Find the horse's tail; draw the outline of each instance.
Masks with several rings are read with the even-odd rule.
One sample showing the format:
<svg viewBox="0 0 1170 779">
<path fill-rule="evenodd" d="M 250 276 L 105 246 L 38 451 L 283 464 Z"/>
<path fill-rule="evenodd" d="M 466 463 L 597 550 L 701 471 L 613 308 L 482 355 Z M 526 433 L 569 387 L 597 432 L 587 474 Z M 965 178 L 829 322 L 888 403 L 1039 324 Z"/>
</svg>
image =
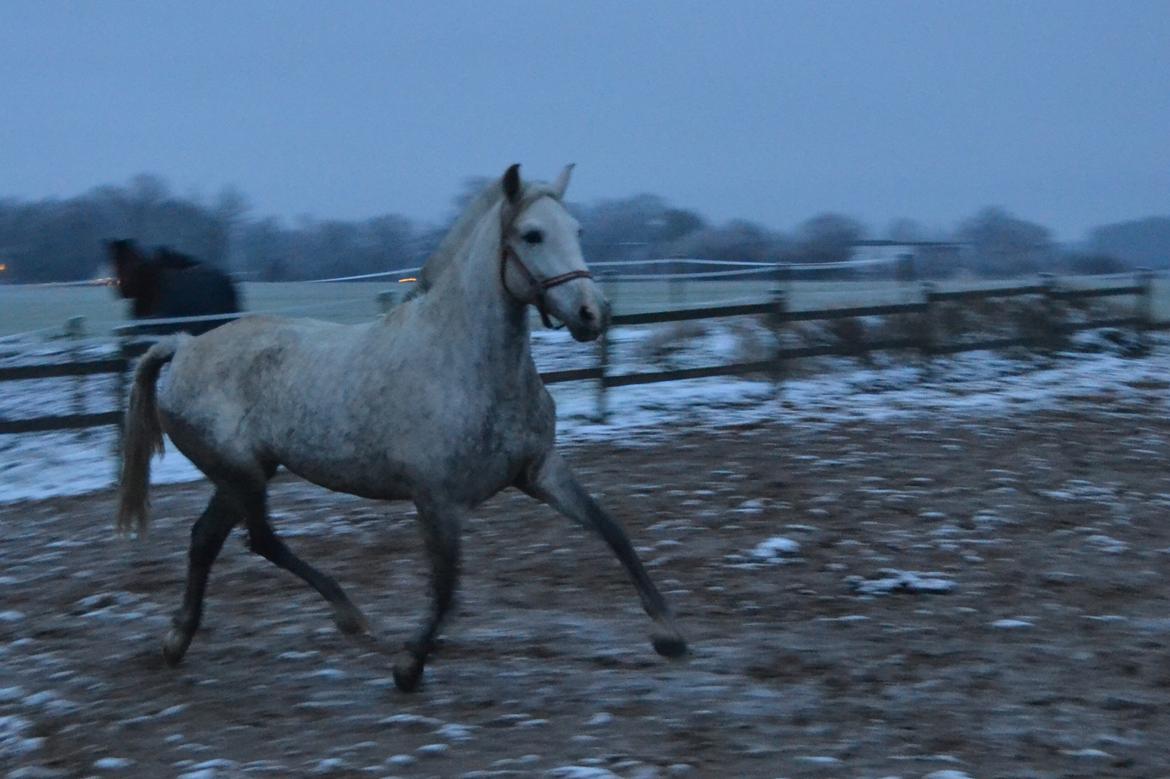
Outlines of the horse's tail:
<svg viewBox="0 0 1170 779">
<path fill-rule="evenodd" d="M 157 407 L 156 385 L 162 366 L 172 360 L 180 343 L 180 337 L 172 336 L 155 343 L 139 361 L 131 390 L 125 421 L 122 451 L 122 462 L 117 515 L 117 527 L 120 533 L 128 534 L 135 529 L 141 537 L 149 526 L 148 497 L 151 456 L 163 453 L 163 435 Z"/>
</svg>

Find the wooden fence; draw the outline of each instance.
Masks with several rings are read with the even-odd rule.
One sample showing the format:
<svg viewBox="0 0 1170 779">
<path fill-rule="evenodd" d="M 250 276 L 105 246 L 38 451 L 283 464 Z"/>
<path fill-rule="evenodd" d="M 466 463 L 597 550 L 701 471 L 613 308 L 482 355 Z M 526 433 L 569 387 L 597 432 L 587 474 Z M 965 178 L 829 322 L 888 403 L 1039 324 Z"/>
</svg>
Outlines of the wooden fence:
<svg viewBox="0 0 1170 779">
<path fill-rule="evenodd" d="M 924 283 L 920 300 L 910 303 L 811 310 L 789 310 L 785 293 L 777 289 L 768 302 L 658 312 L 614 315 L 613 326 L 633 326 L 746 316 L 763 316 L 777 337 L 775 349 L 767 360 L 658 371 L 612 373 L 609 345 L 605 338 L 599 339 L 596 367 L 546 372 L 541 375 L 546 384 L 576 381 L 597 381 L 597 417 L 602 421 L 608 416 L 606 393 L 610 388 L 651 383 L 721 376 L 766 374 L 780 380 L 789 361 L 820 356 L 853 356 L 879 350 L 915 350 L 926 358 L 963 352 L 1024 346 L 1043 349 L 1055 347 L 1063 336 L 1078 330 L 1106 328 L 1132 328 L 1140 344 L 1149 330 L 1170 328 L 1170 322 L 1156 324 L 1152 315 L 1152 272 L 1138 272 L 1132 284 L 1105 287 L 1061 288 L 1053 276 L 1042 276 L 1037 284 L 962 290 L 937 290 L 931 283 Z M 115 377 L 112 400 L 115 412 L 84 413 L 84 397 L 75 393 L 75 413 L 14 420 L 0 419 L 0 434 L 32 433 L 111 426 L 121 427 L 130 367 L 151 343 L 140 338 L 158 325 L 145 322 L 118 328 L 121 337 L 118 355 L 106 359 L 0 368 L 0 384 L 7 381 L 110 374 Z M 1011 337 L 949 343 L 938 341 L 937 312 L 940 304 L 1029 297 L 1037 299 L 1040 325 L 1032 332 Z M 916 316 L 915 335 L 860 343 L 789 347 L 781 346 L 780 333 L 790 323 L 900 315 Z M 1060 314 L 1060 305 L 1074 300 L 1113 297 L 1134 297 L 1133 313 L 1128 316 L 1068 323 Z"/>
</svg>

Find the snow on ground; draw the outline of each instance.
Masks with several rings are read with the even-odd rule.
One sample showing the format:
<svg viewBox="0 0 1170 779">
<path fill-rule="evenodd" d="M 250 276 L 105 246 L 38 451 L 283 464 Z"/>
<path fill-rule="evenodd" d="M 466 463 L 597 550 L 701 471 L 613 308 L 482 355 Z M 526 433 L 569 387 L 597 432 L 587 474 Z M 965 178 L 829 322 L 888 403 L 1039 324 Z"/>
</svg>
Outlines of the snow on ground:
<svg viewBox="0 0 1170 779">
<path fill-rule="evenodd" d="M 894 593 L 926 593 L 941 594 L 953 591 L 956 583 L 938 571 L 925 573 L 884 568 L 876 578 L 851 577 L 846 580 L 854 591 L 864 595 L 879 596 Z"/>
<path fill-rule="evenodd" d="M 818 360 L 815 374 L 790 376 L 778 387 L 770 381 L 728 378 L 712 378 L 615 388 L 607 392 L 608 419 L 597 420 L 597 382 L 574 382 L 549 386 L 558 406 L 559 441 L 567 443 L 613 439 L 627 445 L 659 440 L 677 430 L 709 429 L 782 418 L 794 425 L 828 427 L 848 421 L 908 420 L 918 416 L 944 414 L 991 417 L 1059 408 L 1073 398 L 1137 396 L 1170 388 L 1170 362 L 1166 358 L 1169 339 L 1157 339 L 1151 357 L 1127 358 L 1105 351 L 1011 357 L 998 353 L 972 352 L 935 360 L 928 369 L 915 357 L 877 355 L 867 366 L 846 358 Z M 102 428 L 76 432 L 0 436 L 0 503 L 98 491 L 114 483 L 113 429 Z M 611 338 L 612 365 L 617 373 L 716 364 L 742 358 L 742 330 L 712 324 L 688 335 L 679 349 L 649 328 L 617 328 Z M 7 382 L 0 394 L 0 417 L 21 418 L 56 414 L 104 411 L 114 407 L 114 385 L 111 377 L 91 377 Z M 565 332 L 537 332 L 533 340 L 537 362 L 542 371 L 585 366 L 595 359 L 594 347 L 574 343 Z M 81 347 L 86 359 L 97 359 L 113 347 L 95 342 L 78 347 L 65 343 L 18 350 L 8 346 L 0 364 L 67 361 Z M 184 457 L 170 447 L 164 458 L 155 460 L 151 479 L 157 484 L 200 480 L 202 476 Z M 1097 347 L 1092 335 L 1084 335 L 1080 348 Z"/>
</svg>

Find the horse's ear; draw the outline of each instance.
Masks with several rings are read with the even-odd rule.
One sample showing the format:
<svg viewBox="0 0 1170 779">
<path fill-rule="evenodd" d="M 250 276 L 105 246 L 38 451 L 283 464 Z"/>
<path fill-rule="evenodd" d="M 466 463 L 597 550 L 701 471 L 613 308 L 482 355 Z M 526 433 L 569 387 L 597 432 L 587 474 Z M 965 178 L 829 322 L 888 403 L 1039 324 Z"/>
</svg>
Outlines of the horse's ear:
<svg viewBox="0 0 1170 779">
<path fill-rule="evenodd" d="M 575 163 L 569 163 L 562 171 L 552 185 L 552 188 L 558 200 L 563 199 L 566 190 L 569 183 L 572 171 L 575 166 Z"/>
<path fill-rule="evenodd" d="M 519 172 L 520 164 L 512 164 L 506 171 L 502 179 L 502 188 L 509 202 L 514 204 L 519 200 L 521 189 L 521 184 Z"/>
</svg>

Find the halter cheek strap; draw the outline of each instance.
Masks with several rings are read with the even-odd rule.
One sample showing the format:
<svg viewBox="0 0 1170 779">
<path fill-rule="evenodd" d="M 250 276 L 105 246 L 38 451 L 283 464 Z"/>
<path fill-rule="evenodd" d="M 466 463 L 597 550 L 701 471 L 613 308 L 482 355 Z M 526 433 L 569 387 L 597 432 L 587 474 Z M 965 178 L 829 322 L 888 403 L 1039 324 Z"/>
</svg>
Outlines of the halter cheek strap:
<svg viewBox="0 0 1170 779">
<path fill-rule="evenodd" d="M 505 292 L 519 302 L 525 304 L 532 303 L 537 307 L 544 325 L 551 329 L 560 329 L 564 324 L 557 326 L 553 324 L 547 309 L 547 290 L 578 278 L 592 278 L 592 274 L 587 270 L 576 270 L 544 279 L 537 278 L 524 263 L 517 253 L 507 242 L 507 236 L 516 218 L 535 202 L 544 197 L 552 197 L 559 200 L 558 196 L 546 189 L 539 189 L 514 204 L 501 211 L 501 222 L 500 279 Z M 515 295 L 507 284 L 507 271 L 509 264 L 513 264 L 524 278 L 532 294 L 526 298 Z"/>
<path fill-rule="evenodd" d="M 547 310 L 546 291 L 554 287 L 579 278 L 592 278 L 592 274 L 587 270 L 576 270 L 540 280 L 530 271 L 513 248 L 506 243 L 501 248 L 500 274 L 501 282 L 505 291 L 521 303 L 533 303 L 537 307 L 544 325 L 551 329 L 560 329 L 564 324 L 557 326 L 553 324 Z M 515 265 L 534 293 L 531 300 L 527 300 L 515 295 L 508 286 L 506 277 L 509 262 Z"/>
</svg>

